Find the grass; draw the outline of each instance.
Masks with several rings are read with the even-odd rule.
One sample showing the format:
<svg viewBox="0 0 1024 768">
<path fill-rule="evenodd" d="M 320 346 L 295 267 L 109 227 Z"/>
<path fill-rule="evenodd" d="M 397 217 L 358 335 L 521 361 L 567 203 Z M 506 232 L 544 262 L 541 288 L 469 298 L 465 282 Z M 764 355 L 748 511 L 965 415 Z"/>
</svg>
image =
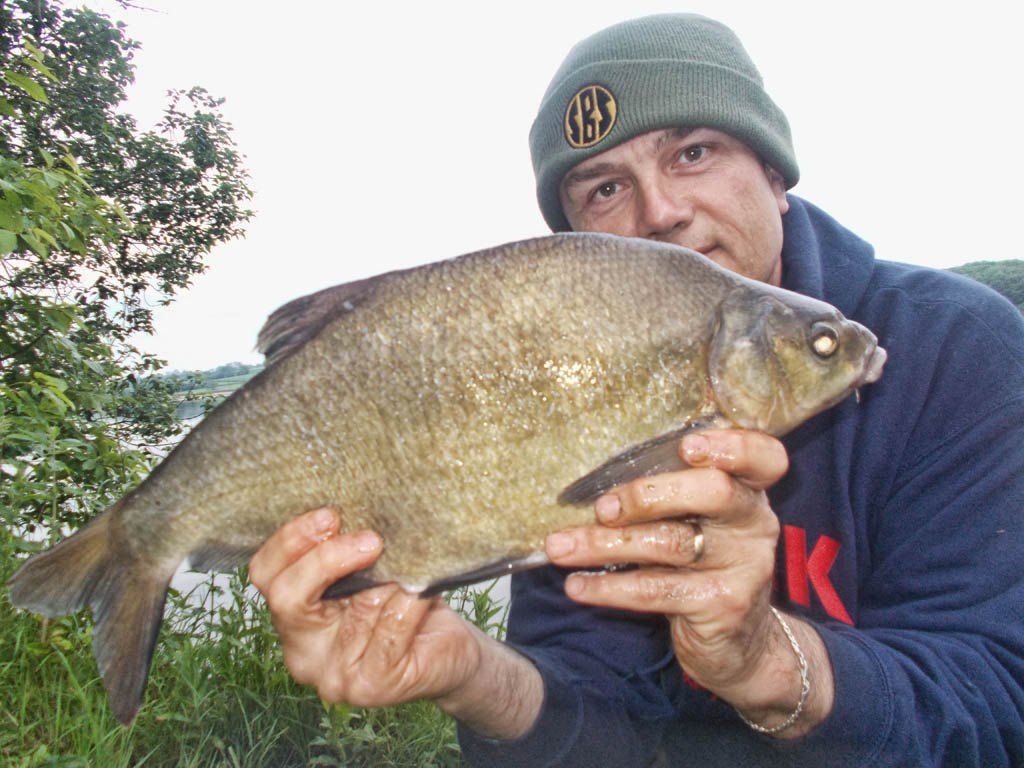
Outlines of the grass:
<svg viewBox="0 0 1024 768">
<path fill-rule="evenodd" d="M 243 573 L 235 573 L 223 587 L 210 582 L 201 586 L 218 594 L 217 600 L 171 593 L 146 692 L 146 703 L 131 727 L 121 727 L 111 715 L 91 651 L 91 624 L 86 615 L 48 621 L 12 608 L 4 588 L 0 594 L 0 765 L 21 768 L 56 766 L 67 768 L 139 766 L 190 768 L 320 766 L 459 766 L 460 756 L 452 720 L 425 701 L 374 710 L 323 704 L 312 689 L 299 686 L 288 676 L 268 613 L 247 588 Z M 450 598 L 452 605 L 483 628 L 500 635 L 505 615 L 486 592 L 457 591 Z M 0 585 L 5 582 L 16 566 L 10 534 L 0 525 Z"/>
</svg>

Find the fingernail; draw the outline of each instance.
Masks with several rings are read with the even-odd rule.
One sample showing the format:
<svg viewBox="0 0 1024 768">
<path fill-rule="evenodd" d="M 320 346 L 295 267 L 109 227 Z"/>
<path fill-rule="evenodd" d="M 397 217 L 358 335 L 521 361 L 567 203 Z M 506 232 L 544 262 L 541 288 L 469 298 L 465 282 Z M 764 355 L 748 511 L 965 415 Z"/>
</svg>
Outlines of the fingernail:
<svg viewBox="0 0 1024 768">
<path fill-rule="evenodd" d="M 575 548 L 575 540 L 570 534 L 562 533 L 553 533 L 548 536 L 546 540 L 546 549 L 550 557 L 554 558 L 563 557 L 570 554 Z"/>
<path fill-rule="evenodd" d="M 621 505 L 618 497 L 611 495 L 606 495 L 599 498 L 595 504 L 595 511 L 598 518 L 601 522 L 606 523 L 615 521 L 621 515 Z"/>
<path fill-rule="evenodd" d="M 710 452 L 710 442 L 706 436 L 699 434 L 690 434 L 683 437 L 683 455 L 685 460 L 689 463 L 698 463 L 706 460 Z"/>
<path fill-rule="evenodd" d="M 585 577 L 578 575 L 570 575 L 565 582 L 565 591 L 568 596 L 575 597 L 582 595 L 585 590 Z"/>
<path fill-rule="evenodd" d="M 311 519 L 315 534 L 319 534 L 327 532 L 333 526 L 335 519 L 333 512 L 327 508 L 320 508 L 313 513 Z"/>
<path fill-rule="evenodd" d="M 381 545 L 381 539 L 379 535 L 371 531 L 364 531 L 356 535 L 356 542 L 357 548 L 360 553 L 369 553 L 377 550 Z"/>
</svg>

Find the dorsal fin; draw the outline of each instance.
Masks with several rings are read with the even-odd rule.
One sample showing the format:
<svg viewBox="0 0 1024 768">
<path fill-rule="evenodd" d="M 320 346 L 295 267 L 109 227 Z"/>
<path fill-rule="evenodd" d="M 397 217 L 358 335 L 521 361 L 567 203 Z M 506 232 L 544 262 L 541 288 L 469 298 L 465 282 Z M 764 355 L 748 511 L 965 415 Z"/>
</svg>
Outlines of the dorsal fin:
<svg viewBox="0 0 1024 768">
<path fill-rule="evenodd" d="M 265 355 L 267 368 L 286 357 L 316 335 L 333 319 L 339 315 L 350 312 L 373 295 L 375 288 L 386 275 L 380 275 L 331 287 L 293 300 L 281 306 L 270 315 L 257 336 L 257 350 Z"/>
</svg>

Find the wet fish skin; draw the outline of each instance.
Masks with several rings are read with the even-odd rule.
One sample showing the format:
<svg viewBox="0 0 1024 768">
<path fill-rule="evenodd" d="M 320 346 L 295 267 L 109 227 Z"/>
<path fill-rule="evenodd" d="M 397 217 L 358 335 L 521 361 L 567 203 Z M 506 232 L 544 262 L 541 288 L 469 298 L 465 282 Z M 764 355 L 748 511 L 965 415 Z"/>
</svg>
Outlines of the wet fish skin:
<svg viewBox="0 0 1024 768">
<path fill-rule="evenodd" d="M 598 235 L 556 235 L 364 280 L 299 299 L 272 315 L 260 338 L 269 366 L 215 410 L 133 491 L 77 533 L 27 562 L 9 583 L 13 603 L 53 617 L 92 606 L 96 624 L 94 648 L 114 712 L 122 722 L 131 722 L 140 704 L 169 579 L 186 557 L 196 569 L 229 569 L 243 563 L 273 531 L 294 515 L 325 504 L 340 509 L 345 530 L 376 529 L 386 546 L 374 567 L 336 586 L 338 595 L 388 580 L 428 591 L 544 562 L 543 539 L 552 530 L 592 522 L 591 500 L 614 485 L 642 475 L 681 467 L 675 446 L 682 433 L 696 425 L 750 427 L 780 435 L 880 374 L 884 356 L 871 332 L 843 318 L 829 305 L 741 278 L 691 251 L 657 243 Z M 828 356 L 813 351 L 822 328 L 838 342 Z"/>
</svg>

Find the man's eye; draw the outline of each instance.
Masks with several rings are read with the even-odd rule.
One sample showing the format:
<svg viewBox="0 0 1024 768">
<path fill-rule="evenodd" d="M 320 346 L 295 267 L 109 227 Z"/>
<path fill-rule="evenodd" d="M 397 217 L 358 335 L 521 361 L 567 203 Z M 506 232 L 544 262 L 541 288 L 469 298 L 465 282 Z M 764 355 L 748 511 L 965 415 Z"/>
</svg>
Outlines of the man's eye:
<svg viewBox="0 0 1024 768">
<path fill-rule="evenodd" d="M 594 198 L 608 198 L 616 194 L 619 189 L 619 185 L 614 182 L 607 182 L 597 187 L 594 192 Z"/>
<path fill-rule="evenodd" d="M 707 150 L 706 146 L 700 145 L 693 145 L 687 147 L 682 150 L 679 156 L 680 161 L 687 164 L 694 163 L 703 158 Z"/>
</svg>

